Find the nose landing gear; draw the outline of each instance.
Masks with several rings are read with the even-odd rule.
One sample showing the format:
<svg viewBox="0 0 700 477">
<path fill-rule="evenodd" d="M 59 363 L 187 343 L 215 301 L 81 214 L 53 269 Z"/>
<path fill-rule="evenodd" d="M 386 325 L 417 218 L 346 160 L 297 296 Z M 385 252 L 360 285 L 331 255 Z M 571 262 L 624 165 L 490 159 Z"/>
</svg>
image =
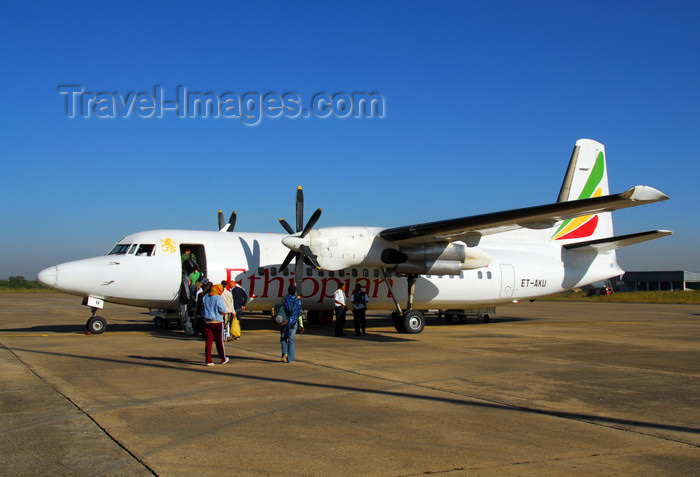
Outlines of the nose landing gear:
<svg viewBox="0 0 700 477">
<path fill-rule="evenodd" d="M 86 325 L 86 334 L 99 334 L 103 333 L 106 329 L 107 321 L 102 317 L 96 316 L 97 308 L 92 308 L 93 316 L 87 320 Z"/>
<path fill-rule="evenodd" d="M 104 317 L 96 316 L 97 310 L 103 308 L 104 304 L 104 299 L 92 296 L 88 296 L 83 299 L 83 305 L 90 307 L 92 315 L 86 322 L 86 334 L 102 334 L 106 329 L 107 323 Z"/>
</svg>

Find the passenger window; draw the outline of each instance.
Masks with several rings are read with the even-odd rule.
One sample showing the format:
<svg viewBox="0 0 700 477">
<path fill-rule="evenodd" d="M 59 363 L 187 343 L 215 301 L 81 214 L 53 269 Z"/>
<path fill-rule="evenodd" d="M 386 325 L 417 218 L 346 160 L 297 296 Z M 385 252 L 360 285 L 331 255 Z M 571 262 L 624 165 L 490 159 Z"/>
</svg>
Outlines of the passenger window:
<svg viewBox="0 0 700 477">
<path fill-rule="evenodd" d="M 319 270 L 318 273 L 319 277 L 323 277 L 324 276 L 324 272 L 323 270 Z"/>
<path fill-rule="evenodd" d="M 306 268 L 306 275 L 307 277 L 311 277 L 312 275 L 312 269 L 310 268 Z"/>
<path fill-rule="evenodd" d="M 263 267 L 259 267 L 258 270 L 258 274 L 259 276 L 263 276 L 264 274 L 264 269 Z"/>
<path fill-rule="evenodd" d="M 329 277 L 334 277 L 335 275 L 335 271 L 329 271 Z"/>
<path fill-rule="evenodd" d="M 271 267 L 270 272 L 272 276 L 276 276 L 277 275 L 277 271 L 276 267 Z"/>
<path fill-rule="evenodd" d="M 482 271 L 478 271 L 477 274 L 478 279 L 483 279 L 483 275 Z"/>
<path fill-rule="evenodd" d="M 282 271 L 282 273 L 284 276 L 288 276 L 289 274 L 289 269 L 288 267 L 286 268 Z"/>
<path fill-rule="evenodd" d="M 154 254 L 155 245 L 153 244 L 141 244 L 138 248 L 136 252 L 137 257 L 138 256 L 150 256 Z"/>
<path fill-rule="evenodd" d="M 374 269 L 374 276 L 375 278 L 379 278 L 380 274 L 378 269 Z"/>
<path fill-rule="evenodd" d="M 362 272 L 362 276 L 366 278 L 370 277 L 369 276 L 369 270 L 367 269 L 363 269 Z"/>
<path fill-rule="evenodd" d="M 492 273 L 489 271 L 487 271 L 487 275 L 486 273 L 487 279 L 492 279 Z"/>
<path fill-rule="evenodd" d="M 358 275 L 358 270 L 354 268 L 352 270 L 351 268 L 351 273 L 352 277 L 357 277 Z"/>
</svg>

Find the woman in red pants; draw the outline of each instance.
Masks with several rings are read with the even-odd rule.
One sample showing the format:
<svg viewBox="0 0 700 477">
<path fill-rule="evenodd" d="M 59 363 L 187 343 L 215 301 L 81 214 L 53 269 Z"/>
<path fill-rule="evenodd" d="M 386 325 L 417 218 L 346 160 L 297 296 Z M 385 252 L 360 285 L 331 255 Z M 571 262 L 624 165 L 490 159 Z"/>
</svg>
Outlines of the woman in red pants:
<svg viewBox="0 0 700 477">
<path fill-rule="evenodd" d="M 212 344 L 214 341 L 222 364 L 226 364 L 229 360 L 225 353 L 224 340 L 224 315 L 226 311 L 225 305 L 221 294 L 223 290 L 223 285 L 213 285 L 208 293 L 203 300 L 204 336 L 206 344 L 205 347 L 205 362 L 208 367 L 214 365 L 211 354 Z"/>
</svg>

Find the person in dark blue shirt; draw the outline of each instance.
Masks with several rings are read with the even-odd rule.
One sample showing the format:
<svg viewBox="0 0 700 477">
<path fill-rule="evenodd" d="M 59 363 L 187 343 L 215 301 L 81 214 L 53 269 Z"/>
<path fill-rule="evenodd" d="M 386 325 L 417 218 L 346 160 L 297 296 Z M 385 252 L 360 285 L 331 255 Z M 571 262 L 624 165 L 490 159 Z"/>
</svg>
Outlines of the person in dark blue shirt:
<svg viewBox="0 0 700 477">
<path fill-rule="evenodd" d="M 351 300 L 353 305 L 353 312 L 354 320 L 355 336 L 366 335 L 366 312 L 369 299 L 368 295 L 362 290 L 362 286 L 358 283 L 355 287 Z"/>
<path fill-rule="evenodd" d="M 287 323 L 281 328 L 281 342 L 282 356 L 281 361 L 287 363 L 293 362 L 295 358 L 295 336 L 298 329 L 302 333 L 304 330 L 302 314 L 302 307 L 300 299 L 296 294 L 296 287 L 292 284 L 288 289 L 288 293 L 283 300 L 283 305 L 288 318 Z"/>
</svg>

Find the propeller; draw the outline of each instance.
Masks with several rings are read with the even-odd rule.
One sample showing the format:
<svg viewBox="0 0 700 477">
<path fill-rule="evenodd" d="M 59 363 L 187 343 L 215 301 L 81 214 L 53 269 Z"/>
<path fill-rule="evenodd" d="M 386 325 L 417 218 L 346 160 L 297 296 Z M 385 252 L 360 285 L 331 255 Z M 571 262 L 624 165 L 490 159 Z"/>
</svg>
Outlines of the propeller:
<svg viewBox="0 0 700 477">
<path fill-rule="evenodd" d="M 291 235 L 282 240 L 283 244 L 288 247 L 290 251 L 280 266 L 280 271 L 287 268 L 292 259 L 295 259 L 295 280 L 298 289 L 298 293 L 301 294 L 301 287 L 303 271 L 303 264 L 306 263 L 317 268 L 321 268 L 316 257 L 308 245 L 308 240 L 305 239 L 321 216 L 322 210 L 319 208 L 314 212 L 304 227 L 303 216 L 304 201 L 302 189 L 300 185 L 297 190 L 296 199 L 296 231 L 282 218 L 279 219 L 280 225 Z"/>
<path fill-rule="evenodd" d="M 220 209 L 218 212 L 218 219 L 219 231 L 224 232 L 233 232 L 235 225 L 237 215 L 236 211 L 233 211 L 227 224 L 224 220 L 224 214 Z"/>
</svg>

